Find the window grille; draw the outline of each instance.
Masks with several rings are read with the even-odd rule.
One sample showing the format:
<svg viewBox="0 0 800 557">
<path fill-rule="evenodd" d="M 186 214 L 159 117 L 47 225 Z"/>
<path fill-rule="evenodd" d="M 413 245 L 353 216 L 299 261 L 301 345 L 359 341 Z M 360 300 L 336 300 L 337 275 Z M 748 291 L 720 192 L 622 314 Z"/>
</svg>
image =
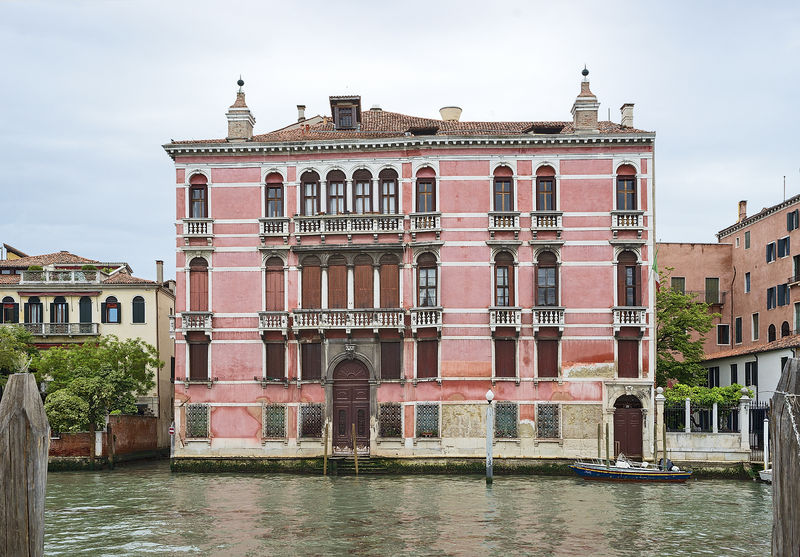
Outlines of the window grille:
<svg viewBox="0 0 800 557">
<path fill-rule="evenodd" d="M 323 408 L 323 404 L 304 404 L 300 406 L 300 438 L 322 438 Z"/>
<path fill-rule="evenodd" d="M 210 404 L 196 404 L 188 404 L 186 408 L 186 436 L 189 438 L 209 438 L 210 408 Z"/>
<path fill-rule="evenodd" d="M 286 433 L 285 426 L 286 422 L 285 415 L 285 406 L 278 404 L 269 404 L 263 406 L 262 426 L 263 430 L 262 434 L 264 438 L 286 438 Z"/>
<path fill-rule="evenodd" d="M 539 438 L 560 438 L 560 432 L 559 405 L 547 404 L 542 404 L 538 406 L 538 430 L 537 434 Z"/>
<path fill-rule="evenodd" d="M 418 404 L 416 408 L 416 437 L 439 437 L 439 404 Z"/>
<path fill-rule="evenodd" d="M 398 438 L 402 437 L 402 405 L 399 403 L 381 403 L 379 406 L 379 436 L 387 438 Z"/>
<path fill-rule="evenodd" d="M 494 434 L 496 438 L 514 438 L 518 437 L 518 432 L 517 428 L 518 420 L 518 404 L 509 402 L 496 403 L 495 410 Z"/>
</svg>

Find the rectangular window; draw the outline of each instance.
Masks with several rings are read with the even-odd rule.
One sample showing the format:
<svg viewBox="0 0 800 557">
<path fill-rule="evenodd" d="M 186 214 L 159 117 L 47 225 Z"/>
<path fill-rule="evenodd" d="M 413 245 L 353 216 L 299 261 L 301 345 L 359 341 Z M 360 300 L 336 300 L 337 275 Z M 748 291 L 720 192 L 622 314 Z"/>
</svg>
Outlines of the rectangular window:
<svg viewBox="0 0 800 557">
<path fill-rule="evenodd" d="M 617 343 L 618 359 L 618 377 L 625 378 L 639 378 L 639 343 L 638 339 L 618 339 Z"/>
<path fill-rule="evenodd" d="M 494 436 L 497 438 L 518 438 L 518 404 L 511 402 L 499 402 L 495 404 Z"/>
<path fill-rule="evenodd" d="M 758 367 L 757 362 L 754 361 L 750 362 L 745 362 L 745 386 L 758 386 Z"/>
<path fill-rule="evenodd" d="M 322 438 L 323 410 L 323 404 L 315 403 L 317 404 L 301 404 L 299 407 L 299 432 L 301 438 Z"/>
<path fill-rule="evenodd" d="M 735 344 L 739 344 L 743 342 L 742 337 L 742 333 L 743 325 L 741 317 L 735 317 Z"/>
<path fill-rule="evenodd" d="M 537 270 L 537 306 L 557 306 L 557 300 L 556 267 L 549 267 L 539 266 Z"/>
<path fill-rule="evenodd" d="M 767 310 L 775 308 L 777 300 L 776 293 L 776 287 L 772 287 L 767 289 Z"/>
<path fill-rule="evenodd" d="M 417 181 L 417 212 L 431 212 L 435 211 L 434 194 L 434 184 L 430 181 Z"/>
<path fill-rule="evenodd" d="M 623 211 L 626 210 L 636 210 L 637 206 L 635 192 L 635 176 L 620 176 L 617 180 L 617 210 Z"/>
<path fill-rule="evenodd" d="M 25 304 L 25 323 L 30 323 L 35 324 L 43 322 L 43 304 L 40 302 L 30 302 Z"/>
<path fill-rule="evenodd" d="M 19 320 L 19 305 L 14 302 L 2 302 L 2 320 L 1 322 L 5 323 L 17 323 Z"/>
<path fill-rule="evenodd" d="M 717 324 L 717 345 L 725 345 L 730 344 L 729 331 L 729 324 Z"/>
<path fill-rule="evenodd" d="M 776 260 L 776 246 L 775 242 L 766 244 L 766 262 L 768 263 Z"/>
<path fill-rule="evenodd" d="M 342 182 L 336 182 L 332 181 L 328 183 L 328 214 L 335 215 L 344 213 L 345 209 L 345 184 Z"/>
<path fill-rule="evenodd" d="M 791 231 L 799 228 L 800 221 L 798 209 L 787 213 L 787 231 Z"/>
<path fill-rule="evenodd" d="M 186 434 L 187 438 L 209 438 L 210 404 L 191 403 L 186 405 Z"/>
<path fill-rule="evenodd" d="M 207 214 L 206 207 L 206 187 L 194 187 L 190 189 L 191 203 L 191 218 L 205 218 Z"/>
<path fill-rule="evenodd" d="M 750 272 L 746 272 L 745 274 L 744 287 L 744 291 L 745 293 L 749 293 L 751 289 L 751 276 Z"/>
<path fill-rule="evenodd" d="M 624 266 L 624 306 L 636 306 L 638 301 L 637 298 L 636 271 L 638 270 L 638 266 Z"/>
<path fill-rule="evenodd" d="M 268 186 L 266 190 L 266 217 L 283 217 L 283 188 L 280 186 Z"/>
<path fill-rule="evenodd" d="M 738 365 L 736 364 L 730 364 L 730 383 L 731 385 L 736 384 L 738 384 Z"/>
<path fill-rule="evenodd" d="M 749 250 L 750 246 L 750 233 L 751 232 L 747 231 L 744 234 L 744 248 Z"/>
<path fill-rule="evenodd" d="M 498 306 L 509 306 L 509 278 L 510 266 L 502 266 L 498 265 L 495 270 L 496 286 L 495 304 Z"/>
<path fill-rule="evenodd" d="M 419 307 L 436 307 L 436 268 L 432 268 L 419 268 Z"/>
<path fill-rule="evenodd" d="M 707 387 L 719 387 L 719 367 L 715 367 L 707 368 Z"/>
<path fill-rule="evenodd" d="M 359 214 L 372 213 L 372 194 L 371 181 L 364 179 L 359 179 L 354 185 L 354 209 L 355 213 Z"/>
<path fill-rule="evenodd" d="M 436 438 L 439 437 L 439 404 L 417 404 L 416 409 L 416 437 Z"/>
<path fill-rule="evenodd" d="M 286 438 L 286 406 L 279 404 L 265 404 L 263 407 L 262 422 L 262 438 L 268 438 L 279 439 Z"/>
<path fill-rule="evenodd" d="M 560 438 L 560 407 L 556 404 L 539 404 L 537 407 L 537 437 L 547 439 L 556 439 Z"/>
<path fill-rule="evenodd" d="M 513 210 L 512 188 L 511 181 L 507 179 L 496 179 L 494 183 L 494 211 L 508 212 Z"/>
<path fill-rule="evenodd" d="M 681 292 L 680 293 L 685 295 L 685 277 L 671 277 L 671 282 L 670 286 L 673 291 Z"/>
<path fill-rule="evenodd" d="M 379 437 L 386 438 L 400 438 L 403 436 L 402 427 L 402 406 L 400 403 L 391 402 L 387 403 L 380 403 L 378 407 Z"/>
<path fill-rule="evenodd" d="M 301 380 L 319 380 L 321 377 L 321 343 L 317 342 L 311 342 L 307 343 L 301 343 Z"/>
<path fill-rule="evenodd" d="M 710 304 L 720 304 L 719 278 L 705 278 L 705 303 Z"/>
<path fill-rule="evenodd" d="M 303 211 L 303 215 L 308 216 L 319 214 L 319 183 L 315 181 L 312 182 L 304 182 L 302 185 L 302 193 L 303 201 L 302 205 Z"/>
<path fill-rule="evenodd" d="M 789 255 L 790 251 L 790 237 L 787 236 L 778 240 L 777 245 L 777 252 L 778 257 L 785 257 Z"/>
<path fill-rule="evenodd" d="M 740 245 L 740 239 L 741 238 L 737 237 L 735 239 L 735 246 L 737 249 Z"/>
<path fill-rule="evenodd" d="M 541 177 L 537 179 L 536 211 L 555 211 L 555 197 L 554 178 L 550 177 Z"/>
<path fill-rule="evenodd" d="M 793 274 L 792 278 L 789 282 L 800 282 L 800 255 L 794 255 L 793 258 Z"/>
<path fill-rule="evenodd" d="M 386 214 L 396 214 L 398 210 L 397 207 L 397 183 L 393 180 L 381 180 L 381 213 Z"/>
<path fill-rule="evenodd" d="M 353 107 L 338 107 L 338 129 L 346 129 L 353 128 Z"/>
<path fill-rule="evenodd" d="M 752 314 L 751 327 L 751 336 L 753 341 L 759 340 L 759 314 L 757 313 Z"/>
<path fill-rule="evenodd" d="M 209 381 L 208 370 L 208 343 L 189 343 L 189 380 L 205 381 Z"/>
<path fill-rule="evenodd" d="M 790 302 L 790 290 L 787 283 L 777 286 L 777 305 L 780 306 L 788 305 Z"/>
<path fill-rule="evenodd" d="M 495 347 L 495 377 L 502 377 L 511 378 L 516 377 L 516 344 L 515 340 L 507 339 L 497 339 L 494 341 Z"/>
<path fill-rule="evenodd" d="M 434 378 L 438 377 L 438 340 L 434 339 L 428 340 L 421 339 L 417 341 L 417 378 Z"/>
<path fill-rule="evenodd" d="M 266 352 L 266 378 L 274 380 L 283 380 L 285 377 L 285 345 L 281 342 L 270 342 L 265 344 Z"/>
<path fill-rule="evenodd" d="M 559 342 L 558 338 L 540 338 L 536 341 L 537 359 L 537 372 L 538 377 L 547 378 L 554 378 L 558 377 L 558 358 Z"/>
<path fill-rule="evenodd" d="M 401 354 L 402 342 L 396 341 L 381 341 L 380 345 L 381 369 L 381 379 L 401 379 Z"/>
</svg>

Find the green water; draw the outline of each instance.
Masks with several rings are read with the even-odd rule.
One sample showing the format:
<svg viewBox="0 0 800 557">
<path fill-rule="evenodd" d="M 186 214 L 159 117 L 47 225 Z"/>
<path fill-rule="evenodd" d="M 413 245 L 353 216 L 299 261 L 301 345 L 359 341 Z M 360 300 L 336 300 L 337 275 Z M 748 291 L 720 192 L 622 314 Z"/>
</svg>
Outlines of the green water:
<svg viewBox="0 0 800 557">
<path fill-rule="evenodd" d="M 499 477 L 489 489 L 481 476 L 321 477 L 287 475 L 171 474 L 165 462 L 123 467 L 114 471 L 50 473 L 48 477 L 45 549 L 47 555 L 228 555 L 490 555 L 769 555 L 771 524 L 771 486 L 745 481 L 698 480 L 682 485 L 588 483 L 581 479 L 525 476 Z"/>
</svg>

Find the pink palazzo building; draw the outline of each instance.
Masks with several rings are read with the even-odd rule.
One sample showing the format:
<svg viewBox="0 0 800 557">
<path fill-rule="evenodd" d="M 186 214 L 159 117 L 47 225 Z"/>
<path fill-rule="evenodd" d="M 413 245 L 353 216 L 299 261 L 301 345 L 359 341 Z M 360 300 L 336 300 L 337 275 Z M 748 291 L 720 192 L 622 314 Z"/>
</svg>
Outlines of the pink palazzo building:
<svg viewBox="0 0 800 557">
<path fill-rule="evenodd" d="M 300 105 L 296 123 L 259 135 L 241 88 L 227 113 L 228 135 L 222 139 L 174 141 L 164 146 L 176 167 L 177 295 L 173 329 L 175 337 L 175 458 L 257 458 L 321 456 L 327 431 L 328 454 L 352 453 L 353 438 L 360 454 L 390 457 L 479 457 L 485 453 L 485 394 L 491 387 L 495 396 L 495 457 L 565 458 L 596 453 L 598 424 L 609 424 L 613 451 L 644 457 L 652 456 L 654 292 L 650 268 L 653 249 L 653 134 L 633 127 L 633 104 L 622 105 L 621 123 L 598 121 L 598 104 L 585 74 L 569 121 L 461 122 L 461 108 L 443 107 L 440 119 L 410 116 L 377 108 L 364 109 L 359 96 L 330 96 L 331 115 L 306 118 Z"/>
</svg>

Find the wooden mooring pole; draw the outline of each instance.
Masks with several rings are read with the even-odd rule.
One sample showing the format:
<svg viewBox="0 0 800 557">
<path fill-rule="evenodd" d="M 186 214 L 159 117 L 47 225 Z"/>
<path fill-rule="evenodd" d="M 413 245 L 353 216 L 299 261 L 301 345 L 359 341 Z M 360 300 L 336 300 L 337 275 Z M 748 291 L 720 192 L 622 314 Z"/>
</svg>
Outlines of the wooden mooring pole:
<svg viewBox="0 0 800 557">
<path fill-rule="evenodd" d="M 601 446 L 602 430 L 602 424 L 598 422 L 597 427 L 597 458 L 600 459 L 602 458 Z"/>
<path fill-rule="evenodd" d="M 358 476 L 358 458 L 357 445 L 356 430 L 356 426 L 354 422 L 352 425 L 352 435 L 353 449 L 354 459 L 355 471 L 355 475 Z"/>
<path fill-rule="evenodd" d="M 10 375 L 0 406 L 0 555 L 36 557 L 43 555 L 44 533 L 45 492 L 46 487 L 50 429 L 34 376 L 28 372 Z"/>
<path fill-rule="evenodd" d="M 800 359 L 790 358 L 786 363 L 772 399 L 772 412 L 770 422 L 770 435 L 772 442 L 773 480 L 773 509 L 772 556 L 800 556 L 800 507 L 797 503 L 800 499 Z"/>
<path fill-rule="evenodd" d="M 326 476 L 327 474 L 328 447 L 328 425 L 326 422 L 325 426 L 323 438 L 324 449 L 323 462 L 323 475 Z"/>
</svg>

